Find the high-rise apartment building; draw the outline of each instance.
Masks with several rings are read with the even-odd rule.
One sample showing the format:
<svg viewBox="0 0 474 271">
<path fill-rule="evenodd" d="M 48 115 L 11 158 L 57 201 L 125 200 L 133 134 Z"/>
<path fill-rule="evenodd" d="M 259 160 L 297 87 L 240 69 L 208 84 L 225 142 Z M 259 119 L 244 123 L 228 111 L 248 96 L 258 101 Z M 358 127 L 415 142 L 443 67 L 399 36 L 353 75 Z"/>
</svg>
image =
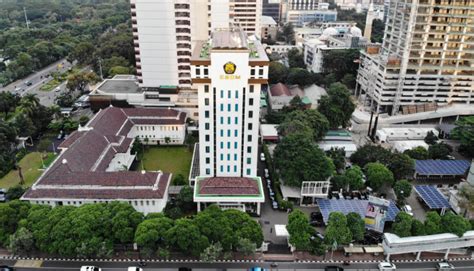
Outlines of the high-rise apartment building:
<svg viewBox="0 0 474 271">
<path fill-rule="evenodd" d="M 471 104 L 474 100 L 474 0 L 391 0 L 387 7 L 387 19 L 383 43 L 380 49 L 370 47 L 361 54 L 361 61 L 357 79 L 356 94 L 361 96 L 367 105 L 377 112 L 386 112 L 392 114 L 398 114 L 405 106 L 425 103 L 448 104 Z"/>
<path fill-rule="evenodd" d="M 244 194 L 238 194 L 250 186 L 254 188 L 251 193 L 259 193 L 259 200 L 263 200 L 263 195 L 259 189 L 261 182 L 257 175 L 258 151 L 258 132 L 261 85 L 267 83 L 269 62 L 263 47 L 258 40 L 249 38 L 244 31 L 236 29 L 222 29 L 213 32 L 211 39 L 199 43 L 194 50 L 191 60 L 191 70 L 193 87 L 197 88 L 198 92 L 199 120 L 199 155 L 200 173 L 195 185 L 195 201 L 200 202 L 209 202 L 201 188 L 212 186 L 216 194 L 222 197 L 214 202 L 240 203 Z M 222 199 L 231 193 L 236 197 Z M 223 187 L 227 187 L 227 192 L 219 192 Z"/>
<path fill-rule="evenodd" d="M 233 26 L 239 26 L 249 35 L 260 33 L 261 0 L 248 0 L 242 1 L 220 0 L 131 0 L 132 25 L 135 48 L 137 73 L 139 83 L 141 87 L 149 88 L 172 87 L 187 88 L 191 87 L 190 58 L 194 41 L 207 39 L 213 29 L 226 28 Z"/>
</svg>

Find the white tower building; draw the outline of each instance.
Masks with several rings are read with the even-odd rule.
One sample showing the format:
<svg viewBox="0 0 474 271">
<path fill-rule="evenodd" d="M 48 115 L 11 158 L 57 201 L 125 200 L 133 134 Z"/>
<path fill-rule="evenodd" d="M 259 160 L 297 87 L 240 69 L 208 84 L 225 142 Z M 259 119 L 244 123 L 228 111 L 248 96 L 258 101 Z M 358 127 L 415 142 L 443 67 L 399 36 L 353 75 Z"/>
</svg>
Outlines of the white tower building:
<svg viewBox="0 0 474 271">
<path fill-rule="evenodd" d="M 263 192 L 259 189 L 261 182 L 257 175 L 259 108 L 261 85 L 267 83 L 269 61 L 263 48 L 258 40 L 248 38 L 244 31 L 233 29 L 225 29 L 213 32 L 211 39 L 200 43 L 195 49 L 191 61 L 191 74 L 194 87 L 198 88 L 199 112 L 199 138 L 200 175 L 195 186 L 195 201 L 200 202 L 231 202 L 244 209 L 249 208 L 242 204 L 242 193 L 249 194 L 245 190 L 250 189 L 255 197 L 263 201 Z M 200 201 L 203 196 L 206 184 L 209 189 L 210 184 L 205 182 L 212 182 L 213 195 L 228 196 L 231 189 L 233 198 L 205 201 Z"/>
</svg>

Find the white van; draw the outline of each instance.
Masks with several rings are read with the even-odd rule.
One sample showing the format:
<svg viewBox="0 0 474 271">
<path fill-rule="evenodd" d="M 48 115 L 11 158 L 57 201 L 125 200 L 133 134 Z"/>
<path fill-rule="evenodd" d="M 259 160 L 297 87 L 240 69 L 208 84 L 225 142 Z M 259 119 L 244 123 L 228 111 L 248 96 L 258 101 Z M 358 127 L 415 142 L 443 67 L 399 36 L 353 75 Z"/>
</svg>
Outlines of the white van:
<svg viewBox="0 0 474 271">
<path fill-rule="evenodd" d="M 441 262 L 437 263 L 437 267 L 436 265 L 438 271 L 444 271 L 453 270 L 456 268 L 453 265 L 447 262 Z"/>
<path fill-rule="evenodd" d="M 80 271 L 102 271 L 102 269 L 98 267 L 94 266 L 81 266 L 81 267 Z"/>
<path fill-rule="evenodd" d="M 395 264 L 393 264 L 389 262 L 380 262 L 378 265 L 379 270 L 384 271 L 392 271 L 396 270 L 396 268 Z"/>
</svg>

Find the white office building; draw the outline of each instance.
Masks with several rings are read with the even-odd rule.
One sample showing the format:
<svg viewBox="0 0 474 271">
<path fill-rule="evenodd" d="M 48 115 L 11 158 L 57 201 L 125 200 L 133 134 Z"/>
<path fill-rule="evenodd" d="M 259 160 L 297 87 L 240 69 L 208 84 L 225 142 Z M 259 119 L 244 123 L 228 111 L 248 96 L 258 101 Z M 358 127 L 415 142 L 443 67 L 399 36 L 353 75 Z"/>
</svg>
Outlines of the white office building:
<svg viewBox="0 0 474 271">
<path fill-rule="evenodd" d="M 191 88 L 190 59 L 195 40 L 206 40 L 213 29 L 232 26 L 239 26 L 249 35 L 260 35 L 261 0 L 236 1 L 225 0 L 131 0 L 132 25 L 134 41 L 138 80 L 141 87 L 148 88 L 172 87 Z"/>
<path fill-rule="evenodd" d="M 196 180 L 195 189 L 195 202 L 217 202 L 223 206 L 235 206 L 244 210 L 260 213 L 260 204 L 264 199 L 261 182 L 257 176 L 259 112 L 261 85 L 267 83 L 269 61 L 263 48 L 258 40 L 248 38 L 244 31 L 237 29 L 224 29 L 213 32 L 211 39 L 202 42 L 195 48 L 191 61 L 191 69 L 193 85 L 198 91 L 199 117 L 199 176 Z M 244 204 L 243 199 L 248 197 L 255 205 Z"/>
</svg>

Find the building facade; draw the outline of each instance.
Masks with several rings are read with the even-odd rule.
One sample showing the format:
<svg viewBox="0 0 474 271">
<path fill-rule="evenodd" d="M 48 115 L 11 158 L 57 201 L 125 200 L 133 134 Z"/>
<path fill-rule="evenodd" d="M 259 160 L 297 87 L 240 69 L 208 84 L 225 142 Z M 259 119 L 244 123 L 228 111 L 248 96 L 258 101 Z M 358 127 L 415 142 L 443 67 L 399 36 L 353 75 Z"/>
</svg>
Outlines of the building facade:
<svg viewBox="0 0 474 271">
<path fill-rule="evenodd" d="M 387 6 L 387 19 L 383 43 L 380 49 L 369 47 L 366 51 L 361 53 L 361 60 L 357 78 L 356 93 L 366 105 L 376 112 L 384 112 L 394 115 L 401 112 L 405 106 L 428 103 L 434 103 L 442 105 L 457 104 L 471 104 L 474 100 L 474 0 L 456 0 L 452 1 L 436 0 L 401 1 L 391 0 Z"/>
<path fill-rule="evenodd" d="M 269 16 L 273 18 L 276 22 L 279 22 L 281 18 L 280 19 L 281 13 L 281 1 L 283 0 L 262 0 L 262 15 L 265 16 Z"/>
<path fill-rule="evenodd" d="M 195 41 L 207 39 L 213 29 L 232 26 L 239 26 L 249 35 L 260 35 L 261 0 L 238 1 L 224 0 L 162 0 L 158 1 L 152 0 L 131 0 L 132 28 L 133 32 L 138 80 L 141 87 L 150 88 L 168 87 L 191 88 L 190 59 Z"/>
<path fill-rule="evenodd" d="M 278 26 L 274 19 L 272 17 L 268 16 L 261 16 L 261 21 L 260 23 L 261 31 L 260 31 L 262 40 L 263 39 L 269 39 L 276 40 L 276 36 L 278 31 Z"/>
<path fill-rule="evenodd" d="M 261 186 L 260 180 L 257 176 L 259 111 L 261 86 L 267 83 L 269 61 L 263 48 L 258 40 L 248 38 L 244 31 L 233 29 L 214 31 L 211 39 L 203 42 L 196 48 L 191 59 L 193 87 L 197 87 L 199 104 L 199 150 L 200 178 L 203 186 L 207 178 L 218 178 L 208 182 L 221 185 L 228 185 L 232 183 L 254 183 Z M 243 178 L 247 181 L 237 181 L 233 178 Z M 195 190 L 201 187 L 198 181 L 195 185 Z M 241 191 L 242 187 L 236 187 L 235 191 Z M 218 179 L 223 178 L 227 181 L 222 181 Z"/>
</svg>

